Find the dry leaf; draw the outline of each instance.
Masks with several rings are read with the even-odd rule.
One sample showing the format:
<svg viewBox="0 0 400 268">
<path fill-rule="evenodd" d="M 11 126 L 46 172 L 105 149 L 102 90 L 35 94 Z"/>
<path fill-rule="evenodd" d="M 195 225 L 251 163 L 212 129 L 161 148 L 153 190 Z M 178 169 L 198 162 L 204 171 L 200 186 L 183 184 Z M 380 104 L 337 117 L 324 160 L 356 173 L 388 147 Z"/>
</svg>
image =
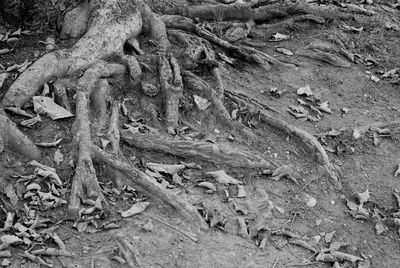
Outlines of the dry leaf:
<svg viewBox="0 0 400 268">
<path fill-rule="evenodd" d="M 41 114 L 45 114 L 49 116 L 52 120 L 55 120 L 64 118 L 68 118 L 73 116 L 73 114 L 64 108 L 55 103 L 53 99 L 47 97 L 39 96 L 34 96 L 33 98 L 34 110 L 36 113 Z"/>
<path fill-rule="evenodd" d="M 171 174 L 177 173 L 182 170 L 185 169 L 185 165 L 181 164 L 169 165 L 171 164 L 163 164 L 148 162 L 146 165 L 147 168 L 151 170 L 156 172 L 160 172 L 169 174 L 173 175 Z"/>
<path fill-rule="evenodd" d="M 290 56 L 294 56 L 293 52 L 291 50 L 284 48 L 277 48 L 277 51 L 285 55 Z"/>
<path fill-rule="evenodd" d="M 215 185 L 209 182 L 202 182 L 198 184 L 198 186 L 203 187 L 210 190 L 214 192 L 217 190 Z"/>
<path fill-rule="evenodd" d="M 209 108 L 211 104 L 208 100 L 197 95 L 193 95 L 193 99 L 196 106 L 200 111 L 204 111 Z"/>
<path fill-rule="evenodd" d="M 64 156 L 63 155 L 59 149 L 57 149 L 54 154 L 54 163 L 55 161 L 56 165 L 60 165 L 63 161 L 64 160 Z"/>
<path fill-rule="evenodd" d="M 0 55 L 2 55 L 10 52 L 13 51 L 7 48 L 3 49 L 0 49 Z"/>
<path fill-rule="evenodd" d="M 301 96 L 304 95 L 308 97 L 312 96 L 313 94 L 312 89 L 311 91 L 310 85 L 307 84 L 306 86 L 302 87 L 301 87 L 297 90 L 297 94 Z"/>
<path fill-rule="evenodd" d="M 247 196 L 245 189 L 243 185 L 237 185 L 237 189 L 238 193 L 237 194 L 237 198 L 243 198 Z"/>
<path fill-rule="evenodd" d="M 56 183 L 60 186 L 62 186 L 62 182 L 58 175 L 57 174 L 55 169 L 39 163 L 37 161 L 33 160 L 34 161 L 29 162 L 29 164 L 36 167 L 35 172 L 37 174 L 46 178 L 48 177 L 54 179 Z"/>
<path fill-rule="evenodd" d="M 142 213 L 148 207 L 150 203 L 148 202 L 139 202 L 135 204 L 131 207 L 131 208 L 125 211 L 121 212 L 121 216 L 124 218 L 129 217 Z"/>
<path fill-rule="evenodd" d="M 326 102 L 321 103 L 318 108 L 320 110 L 326 113 L 332 114 L 333 113 L 331 109 L 328 106 L 328 101 L 324 101 Z"/>
<path fill-rule="evenodd" d="M 291 180 L 296 184 L 298 184 L 298 183 L 297 179 L 293 176 L 294 171 L 292 166 L 290 165 L 284 165 L 280 167 L 279 167 L 276 169 L 274 171 L 271 178 L 272 180 L 276 180 L 277 181 L 284 177 L 286 177 Z"/>
<path fill-rule="evenodd" d="M 271 36 L 273 37 L 270 40 L 270 41 L 277 42 L 290 39 L 290 36 L 289 35 L 279 34 L 281 33 L 277 33 Z"/>
<path fill-rule="evenodd" d="M 370 195 L 368 188 L 365 192 L 361 193 L 357 192 L 356 195 L 357 198 L 360 203 L 360 207 L 361 206 L 365 203 L 369 201 Z"/>
<path fill-rule="evenodd" d="M 19 199 L 15 192 L 13 185 L 10 183 L 8 183 L 4 188 L 3 190 L 7 197 L 9 198 L 12 205 L 15 206 L 17 205 Z"/>
<path fill-rule="evenodd" d="M 18 243 L 22 243 L 24 241 L 18 237 L 14 235 L 2 235 L 0 238 L 1 243 L 3 244 L 10 245 Z"/>
<path fill-rule="evenodd" d="M 211 176 L 212 177 L 219 183 L 227 185 L 230 184 L 242 184 L 242 182 L 238 180 L 235 179 L 229 175 L 223 170 L 218 170 L 220 171 L 208 172 L 206 174 Z"/>
</svg>

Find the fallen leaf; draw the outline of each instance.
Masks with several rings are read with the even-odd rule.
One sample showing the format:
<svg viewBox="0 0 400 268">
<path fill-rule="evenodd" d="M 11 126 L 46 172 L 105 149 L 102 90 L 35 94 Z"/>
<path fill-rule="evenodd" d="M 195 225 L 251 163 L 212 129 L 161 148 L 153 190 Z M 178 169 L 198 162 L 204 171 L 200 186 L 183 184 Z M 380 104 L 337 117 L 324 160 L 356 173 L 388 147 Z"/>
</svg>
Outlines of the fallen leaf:
<svg viewBox="0 0 400 268">
<path fill-rule="evenodd" d="M 151 170 L 156 172 L 160 172 L 173 175 L 171 174 L 177 173 L 182 170 L 185 169 L 185 165 L 181 164 L 169 165 L 171 164 L 163 164 L 148 162 L 147 164 L 146 162 L 146 167 Z"/>
<path fill-rule="evenodd" d="M 47 115 L 53 120 L 72 117 L 74 115 L 73 114 L 64 108 L 55 103 L 54 100 L 48 97 L 40 96 L 33 96 L 34 111 L 39 114 L 43 114 Z"/>
<path fill-rule="evenodd" d="M 12 184 L 10 183 L 8 183 L 4 188 L 4 190 L 3 190 L 7 197 L 9 198 L 12 205 L 15 206 L 17 205 L 18 201 L 19 200 L 17 194 L 16 196 L 15 190 Z"/>
<path fill-rule="evenodd" d="M 237 198 L 243 198 L 247 196 L 245 189 L 243 185 L 237 185 Z"/>
<path fill-rule="evenodd" d="M 214 192 L 217 190 L 214 184 L 213 184 L 209 182 L 202 182 L 198 184 L 198 186 L 203 187 L 210 190 Z"/>
<path fill-rule="evenodd" d="M 196 106 L 200 111 L 204 111 L 210 107 L 211 103 L 211 102 L 206 99 L 201 97 L 197 95 L 193 95 L 193 99 Z"/>
<path fill-rule="evenodd" d="M 148 207 L 150 203 L 148 202 L 139 202 L 131 206 L 131 208 L 125 211 L 121 212 L 121 216 L 124 218 L 129 217 L 142 213 Z"/>
<path fill-rule="evenodd" d="M 286 177 L 291 180 L 296 184 L 298 184 L 298 183 L 297 179 L 293 176 L 294 171 L 292 166 L 290 165 L 283 165 L 274 170 L 274 171 L 271 178 L 272 180 L 276 180 L 277 181 L 284 177 Z"/>
<path fill-rule="evenodd" d="M 377 235 L 381 235 L 386 233 L 388 231 L 388 227 L 385 226 L 381 221 L 377 221 L 375 225 L 375 230 Z"/>
<path fill-rule="evenodd" d="M 273 37 L 270 40 L 270 41 L 275 42 L 277 42 L 290 39 L 290 36 L 289 35 L 279 34 L 281 33 L 277 33 L 271 36 Z"/>
<path fill-rule="evenodd" d="M 59 149 L 57 149 L 54 154 L 54 158 L 53 159 L 56 164 L 56 165 L 60 165 L 63 161 L 64 160 L 64 156 L 63 155 Z"/>
<path fill-rule="evenodd" d="M 7 73 L 1 73 L 0 76 L 0 88 L 1 88 L 7 78 L 8 78 L 9 74 Z"/>
<path fill-rule="evenodd" d="M 301 87 L 297 90 L 297 94 L 301 96 L 304 95 L 308 97 L 312 96 L 313 94 L 312 89 L 311 91 L 310 85 L 307 84 L 306 86 L 302 87 Z"/>
<path fill-rule="evenodd" d="M 22 239 L 14 235 L 2 235 L 0 238 L 1 243 L 7 245 L 12 245 L 18 243 L 22 243 L 23 241 Z"/>
<path fill-rule="evenodd" d="M 10 52 L 13 51 L 7 48 L 3 49 L 0 49 L 0 55 L 2 55 Z"/>
<path fill-rule="evenodd" d="M 294 56 L 293 52 L 291 50 L 284 48 L 277 48 L 277 51 L 285 55 L 290 56 Z"/>
<path fill-rule="evenodd" d="M 19 28 L 19 29 L 12 33 L 11 32 L 11 36 L 21 35 L 21 28 Z"/>
<path fill-rule="evenodd" d="M 227 185 L 230 184 L 241 184 L 242 182 L 240 181 L 235 179 L 229 175 L 223 170 L 218 170 L 220 171 L 208 172 L 205 174 L 209 175 L 215 179 L 219 183 Z"/>
<path fill-rule="evenodd" d="M 34 161 L 29 162 L 29 164 L 36 167 L 35 172 L 36 174 L 44 177 L 46 178 L 50 177 L 48 178 L 54 179 L 55 182 L 60 186 L 62 186 L 62 182 L 58 175 L 57 174 L 55 169 L 39 163 L 37 161 L 33 160 Z"/>
<path fill-rule="evenodd" d="M 332 239 L 334 235 L 336 232 L 337 231 L 332 231 L 334 232 L 327 233 L 325 236 L 325 242 L 327 243 L 331 243 L 332 241 Z"/>
<path fill-rule="evenodd" d="M 321 103 L 318 108 L 320 110 L 326 113 L 332 114 L 333 113 L 331 109 L 328 106 L 328 101 L 324 101 L 326 102 Z"/>
<path fill-rule="evenodd" d="M 358 209 L 358 205 L 353 202 L 352 202 L 348 200 L 347 200 L 346 204 L 349 209 L 353 211 L 357 211 Z"/>
<path fill-rule="evenodd" d="M 381 76 L 381 78 L 392 78 L 396 76 L 396 73 L 400 73 L 400 68 L 394 68 L 396 69 L 392 69 L 388 71 Z"/>
<path fill-rule="evenodd" d="M 370 197 L 369 189 L 368 188 L 365 192 L 361 193 L 357 192 L 356 195 L 355 195 L 360 203 L 361 206 L 365 203 L 369 201 Z"/>
<path fill-rule="evenodd" d="M 237 217 L 237 220 L 239 228 L 238 233 L 242 238 L 247 239 L 249 238 L 249 235 L 246 223 L 245 224 L 245 219 L 242 217 Z"/>
</svg>

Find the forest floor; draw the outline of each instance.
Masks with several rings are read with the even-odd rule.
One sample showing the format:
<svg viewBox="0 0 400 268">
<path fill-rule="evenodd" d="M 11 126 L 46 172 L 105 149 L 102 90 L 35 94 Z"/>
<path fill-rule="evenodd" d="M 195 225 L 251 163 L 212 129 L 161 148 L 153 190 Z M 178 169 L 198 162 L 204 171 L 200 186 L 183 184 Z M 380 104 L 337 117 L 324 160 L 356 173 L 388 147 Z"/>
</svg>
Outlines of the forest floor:
<svg viewBox="0 0 400 268">
<path fill-rule="evenodd" d="M 400 238 L 394 215 L 400 210 L 400 200 L 395 198 L 400 192 L 400 178 L 394 175 L 400 161 L 400 70 L 385 78 L 381 75 L 400 66 L 400 11 L 385 3 L 374 3 L 363 7 L 377 12 L 370 17 L 345 23 L 333 20 L 322 25 L 301 22 L 301 28 L 289 28 L 279 23 L 253 27 L 247 39 L 236 42 L 255 46 L 283 61 L 296 64 L 295 68 L 273 67 L 268 71 L 247 63 L 223 63 L 222 78 L 229 90 L 274 108 L 274 115 L 316 136 L 327 152 L 339 175 L 339 183 L 319 172 L 316 160 L 298 140 L 265 124 L 256 117 L 251 117 L 227 97 L 225 104 L 229 111 L 256 133 L 256 140 L 243 142 L 228 139 L 236 146 L 259 153 L 278 167 L 287 165 L 298 184 L 284 176 L 276 181 L 258 169 L 234 168 L 196 161 L 203 169 L 186 168 L 175 175 L 162 172 L 160 182 L 196 206 L 212 227 L 208 231 L 195 232 L 167 205 L 143 192 L 127 187 L 120 192 L 109 183 L 110 174 L 102 173 L 101 167 L 97 167 L 101 185 L 111 207 L 106 211 L 86 217 L 86 221 L 75 223 L 66 217 L 66 204 L 53 208 L 54 203 L 33 203 L 26 195 L 26 188 L 17 186 L 34 173 L 35 167 L 13 152 L 5 151 L 0 156 L 0 175 L 3 191 L 1 201 L 14 203 L 16 215 L 22 219 L 30 213 L 36 213 L 48 221 L 46 227 L 53 227 L 73 257 L 51 257 L 55 267 L 125 267 L 111 257 L 120 255 L 116 237 L 123 237 L 131 242 L 136 249 L 136 258 L 141 267 L 330 267 L 334 264 L 316 261 L 316 253 L 333 242 L 349 243 L 342 251 L 363 258 L 358 267 L 400 267 Z M 61 198 L 67 200 L 73 173 L 70 154 L 72 137 L 70 132 L 73 118 L 54 121 L 43 115 L 41 121 L 30 127 L 18 126 L 36 143 L 62 140 L 56 147 L 42 148 L 43 156 L 40 163 L 53 167 L 63 183 L 60 193 Z M 70 47 L 75 40 L 62 40 L 55 31 L 44 27 L 34 28 L 26 26 L 27 33 L 20 35 L 11 52 L 0 56 L 0 68 L 35 60 L 47 52 L 41 41 L 54 34 L 58 48 Z M 199 131 L 209 142 L 226 141 L 231 134 L 224 126 L 208 124 L 208 113 L 198 109 L 193 101 L 194 91 L 184 89 L 181 121 Z M 340 67 L 303 56 L 309 45 L 319 42 L 333 43 L 329 36 L 337 36 L 355 57 L 348 67 Z M 121 125 L 128 123 L 129 118 L 142 123 L 150 122 L 147 113 L 136 108 L 141 99 L 139 86 L 128 84 L 112 85 L 119 88 L 128 113 L 120 116 Z M 176 164 L 194 161 L 156 152 L 138 150 L 122 144 L 123 152 L 144 170 L 148 163 Z M 206 172 L 222 170 L 236 179 L 242 181 L 246 195 L 237 198 L 239 186 L 218 184 Z M 11 247 L 11 267 L 35 267 L 20 254 L 29 247 L 16 245 Z M 133 204 L 144 201 L 151 203 L 144 212 L 122 219 L 120 212 L 129 209 Z M 177 5 L 189 5 L 185 0 L 173 1 L 148 1 L 157 13 Z M 4 83 L 0 91 L 0 100 L 19 73 L 16 69 Z M 201 69 L 190 70 L 211 84 L 215 84 L 210 73 Z M 179 44 L 172 42 L 175 56 L 183 65 L 185 56 Z M 298 89 L 309 85 L 311 92 L 309 98 L 298 95 Z M 300 240 L 315 248 L 316 252 L 295 244 L 296 233 Z M 0 214 L 0 228 L 5 224 L 8 212 L 3 205 Z M 331 112 L 319 112 L 314 108 L 327 101 Z M 0 35 L 18 30 L 5 25 L 0 27 Z M 9 113 L 12 120 L 18 124 L 27 118 Z M 198 186 L 203 182 L 211 182 L 217 191 Z M 287 35 L 282 41 L 271 41 L 276 33 Z M 244 235 L 239 223 L 243 219 L 249 229 Z M 334 267 L 357 267 L 345 261 Z M 151 44 L 144 44 L 142 50 L 151 50 Z M 32 247 L 43 244 L 52 242 L 33 242 Z M 14 233 L 25 232 L 14 225 Z M 283 230 L 292 232 L 285 235 L 279 235 Z M 153 81 L 155 77 L 148 76 L 145 81 Z M 223 53 L 222 49 L 215 47 L 216 51 Z M 150 100 L 157 102 L 158 95 Z M 11 43 L 0 42 L 5 47 Z M 359 208 L 360 198 L 364 206 Z"/>
</svg>

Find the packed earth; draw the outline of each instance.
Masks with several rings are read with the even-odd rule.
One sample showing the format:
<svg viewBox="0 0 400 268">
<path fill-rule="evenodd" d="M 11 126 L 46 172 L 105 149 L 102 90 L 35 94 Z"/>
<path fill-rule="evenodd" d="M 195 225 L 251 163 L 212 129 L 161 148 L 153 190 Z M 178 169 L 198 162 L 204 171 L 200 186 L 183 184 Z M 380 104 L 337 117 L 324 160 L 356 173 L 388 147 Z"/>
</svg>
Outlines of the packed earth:
<svg viewBox="0 0 400 268">
<path fill-rule="evenodd" d="M 0 266 L 5 267 L 187 267 L 400 267 L 400 0 L 394 0 L 202 0 L 53 0 L 49 1 L 5 0 L 0 5 Z"/>
</svg>

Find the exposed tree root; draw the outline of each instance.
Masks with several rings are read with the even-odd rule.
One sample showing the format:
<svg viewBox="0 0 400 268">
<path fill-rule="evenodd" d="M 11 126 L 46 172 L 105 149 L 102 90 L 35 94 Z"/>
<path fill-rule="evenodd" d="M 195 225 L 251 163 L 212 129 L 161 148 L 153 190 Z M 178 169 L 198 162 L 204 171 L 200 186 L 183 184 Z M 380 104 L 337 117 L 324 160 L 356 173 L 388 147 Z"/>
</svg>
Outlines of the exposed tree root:
<svg viewBox="0 0 400 268">
<path fill-rule="evenodd" d="M 340 185 L 339 179 L 335 172 L 335 168 L 333 166 L 330 162 L 329 158 L 326 152 L 322 146 L 314 136 L 307 132 L 282 120 L 277 118 L 277 117 L 272 115 L 265 111 L 260 111 L 260 118 L 268 124 L 275 128 L 283 130 L 289 134 L 296 136 L 312 151 L 314 152 L 317 157 L 318 161 L 323 167 L 328 174 L 330 178 L 334 180 L 338 187 L 342 187 Z"/>
<path fill-rule="evenodd" d="M 120 160 L 116 157 L 103 151 L 96 146 L 92 146 L 92 155 L 95 161 L 101 163 L 106 164 L 115 169 L 125 174 L 128 178 L 132 180 L 135 185 L 137 185 L 150 193 L 156 197 L 168 203 L 177 210 L 180 214 L 184 216 L 192 222 L 205 229 L 208 229 L 208 227 L 204 220 L 200 215 L 195 208 L 178 196 L 171 193 L 152 178 L 145 173 L 136 168 L 128 163 Z"/>
<path fill-rule="evenodd" d="M 196 35 L 218 45 L 232 53 L 238 57 L 247 61 L 251 63 L 255 63 L 267 71 L 271 69 L 270 63 L 278 66 L 293 67 L 295 66 L 292 64 L 282 62 L 264 52 L 255 49 L 250 47 L 238 46 L 232 44 L 220 38 L 214 34 L 207 30 L 202 28 L 196 24 L 192 20 L 176 15 L 166 15 L 161 17 L 165 23 L 167 27 L 179 29 L 190 32 Z"/>
<path fill-rule="evenodd" d="M 134 133 L 128 130 L 120 132 L 122 140 L 135 147 L 146 150 L 157 151 L 182 157 L 192 157 L 207 161 L 214 163 L 225 164 L 234 167 L 259 168 L 267 168 L 273 166 L 261 156 L 254 153 L 234 148 L 231 144 L 213 144 L 208 142 L 198 141 L 179 140 L 175 138 L 165 137 L 159 135 Z"/>
<path fill-rule="evenodd" d="M 164 55 L 160 54 L 159 59 L 159 65 L 160 83 L 162 90 L 164 94 L 166 111 L 166 123 L 168 130 L 169 134 L 175 134 L 175 130 L 178 126 L 179 114 L 179 106 L 180 100 L 182 96 L 183 88 L 182 79 L 179 65 L 176 59 L 172 55 L 168 61 Z"/>
<path fill-rule="evenodd" d="M 119 102 L 112 99 L 110 85 L 106 79 L 112 76 L 123 76 L 127 71 L 132 81 L 138 83 L 142 74 L 140 65 L 135 56 L 124 54 L 124 46 L 127 42 L 139 54 L 143 54 L 137 38 L 140 33 L 146 32 L 158 53 L 158 73 L 161 87 L 165 101 L 165 126 L 170 134 L 174 134 L 179 125 L 179 110 L 180 100 L 183 95 L 183 81 L 195 91 L 200 91 L 212 104 L 212 110 L 217 122 L 233 130 L 238 130 L 240 135 L 253 139 L 255 134 L 240 122 L 231 120 L 230 115 L 224 105 L 224 96 L 232 96 L 243 101 L 243 99 L 226 89 L 220 72 L 221 68 L 209 43 L 216 44 L 235 56 L 248 62 L 255 63 L 265 70 L 269 70 L 271 65 L 289 67 L 294 65 L 282 62 L 263 52 L 250 47 L 234 45 L 222 39 L 191 19 L 179 16 L 158 16 L 141 0 L 97 0 L 84 7 L 91 11 L 88 25 L 81 25 L 78 30 L 88 29 L 85 35 L 70 49 L 59 50 L 45 55 L 19 76 L 9 89 L 2 101 L 2 105 L 18 111 L 40 90 L 44 83 L 56 78 L 74 77 L 83 72 L 77 83 L 72 83 L 76 91 L 76 119 L 73 127 L 76 149 L 76 168 L 72 184 L 69 209 L 76 216 L 83 203 L 90 198 L 100 208 L 106 201 L 96 175 L 94 163 L 105 165 L 107 170 L 115 175 L 115 182 L 119 187 L 124 183 L 133 184 L 171 205 L 190 222 L 207 229 L 207 225 L 196 209 L 179 196 L 171 193 L 160 184 L 126 160 L 120 149 L 120 139 L 140 149 L 158 151 L 182 157 L 192 157 L 218 164 L 246 168 L 270 168 L 274 166 L 264 159 L 263 155 L 232 147 L 232 143 L 216 144 L 200 141 L 181 140 L 167 136 L 119 131 Z M 186 16 L 213 19 L 217 15 L 224 19 L 254 20 L 259 22 L 296 14 L 312 14 L 325 18 L 332 17 L 332 10 L 341 12 L 335 17 L 347 18 L 352 15 L 338 9 L 326 9 L 312 5 L 286 3 L 267 6 L 258 6 L 254 8 L 250 5 L 234 6 L 221 5 L 190 7 L 185 12 Z M 177 59 L 167 53 L 170 46 L 166 26 L 182 30 L 198 36 L 201 46 L 192 56 L 195 61 L 207 65 L 216 82 L 216 87 L 212 88 L 200 78 L 189 72 L 182 71 Z M 34 144 L 18 130 L 0 109 L 0 153 L 6 145 L 32 159 L 40 159 L 40 153 Z M 334 170 L 323 148 L 312 135 L 266 113 L 260 112 L 261 119 L 274 126 L 300 138 L 318 157 L 319 161 L 333 179 L 337 180 Z M 69 110 L 71 109 L 65 83 L 57 80 L 54 85 L 57 101 Z M 158 122 L 156 109 L 150 103 L 144 107 L 151 115 L 154 122 Z M 103 150 L 97 146 L 98 136 L 109 139 L 102 146 Z M 185 35 L 175 32 L 176 36 L 186 39 Z M 107 105 L 112 102 L 110 117 Z M 264 107 L 263 104 L 257 103 L 257 107 Z M 109 149 L 106 143 L 112 144 Z"/>
<path fill-rule="evenodd" d="M 36 146 L 33 142 L 31 142 L 29 138 L 19 130 L 15 124 L 9 119 L 3 109 L 0 108 L 0 153 L 7 147 L 12 151 L 17 152 L 30 159 L 35 160 L 39 160 L 41 156 L 40 150 Z"/>
<path fill-rule="evenodd" d="M 306 14 L 310 14 L 327 19 L 337 18 L 338 19 L 350 19 L 353 17 L 352 13 L 358 13 L 366 15 L 371 15 L 371 13 L 354 7 L 349 5 L 347 8 L 341 8 L 331 5 L 323 6 L 325 5 L 310 4 L 305 1 L 298 1 L 295 3 L 288 1 L 278 1 L 278 3 L 261 6 L 253 6 L 249 4 L 244 4 L 226 5 L 222 4 L 210 5 L 188 6 L 179 14 L 191 18 L 198 18 L 206 20 L 213 20 L 217 19 L 222 20 L 240 20 L 244 21 L 253 20 L 259 23 L 271 21 L 277 19 L 281 19 L 293 15 Z"/>
<path fill-rule="evenodd" d="M 92 5 L 101 6 L 93 16 L 87 32 L 74 46 L 69 49 L 56 51 L 45 55 L 34 63 L 24 72 L 19 77 L 11 86 L 3 98 L 2 103 L 5 107 L 15 107 L 19 108 L 28 101 L 39 91 L 43 84 L 56 77 L 62 77 L 76 74 L 80 71 L 84 71 L 103 57 L 120 54 L 127 39 L 137 36 L 142 30 L 142 25 L 141 14 L 133 6 L 122 11 L 118 4 L 121 1 L 115 0 L 107 1 L 104 0 L 100 1 L 93 1 Z M 105 15 L 102 14 L 113 14 L 113 16 Z M 119 14 L 120 18 L 116 19 Z"/>
<path fill-rule="evenodd" d="M 208 99 L 213 105 L 211 113 L 216 119 L 217 122 L 233 131 L 238 131 L 238 134 L 242 136 L 247 140 L 256 139 L 256 135 L 251 132 L 252 131 L 240 122 L 231 120 L 230 114 L 226 109 L 223 103 L 224 91 L 225 91 L 221 75 L 218 67 L 213 67 L 212 72 L 217 81 L 217 90 L 213 90 L 211 86 L 199 77 L 188 71 L 184 71 L 184 81 L 187 87 L 192 89 L 194 92 L 198 92 L 204 94 L 206 99 Z"/>
</svg>

